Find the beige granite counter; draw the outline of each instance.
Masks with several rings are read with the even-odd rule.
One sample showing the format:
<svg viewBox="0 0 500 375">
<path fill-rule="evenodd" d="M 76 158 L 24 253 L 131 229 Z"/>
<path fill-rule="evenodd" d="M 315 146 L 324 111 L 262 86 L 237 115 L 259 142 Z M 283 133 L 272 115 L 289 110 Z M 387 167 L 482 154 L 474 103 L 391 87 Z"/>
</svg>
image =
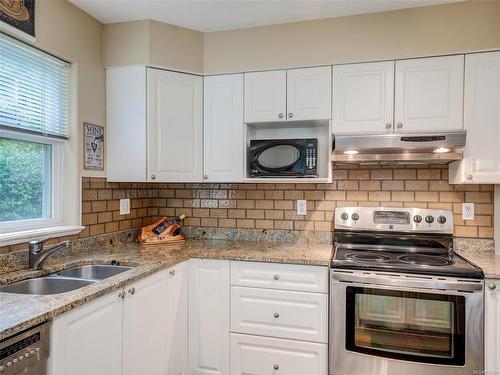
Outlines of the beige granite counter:
<svg viewBox="0 0 500 375">
<path fill-rule="evenodd" d="M 41 296 L 0 293 L 0 340 L 43 322 L 48 321 L 61 314 L 98 297 L 115 291 L 127 284 L 149 275 L 159 270 L 173 266 L 190 258 L 199 258 L 265 262 L 329 266 L 333 246 L 326 244 L 294 244 L 204 240 L 188 240 L 184 245 L 164 245 L 142 246 L 130 242 L 122 245 L 113 245 L 108 247 L 87 249 L 76 255 L 71 253 L 60 256 L 55 255 L 48 260 L 43 271 L 31 271 L 26 269 L 0 274 L 0 285 L 53 273 L 74 266 L 88 264 L 108 264 L 115 261 L 122 265 L 133 265 L 133 269 L 102 281 L 76 290 L 60 294 Z"/>
<path fill-rule="evenodd" d="M 455 252 L 470 262 L 482 269 L 485 278 L 500 279 L 500 255 L 495 253 L 495 248 L 494 241 L 490 240 L 456 239 L 454 243 L 455 245 Z"/>
</svg>

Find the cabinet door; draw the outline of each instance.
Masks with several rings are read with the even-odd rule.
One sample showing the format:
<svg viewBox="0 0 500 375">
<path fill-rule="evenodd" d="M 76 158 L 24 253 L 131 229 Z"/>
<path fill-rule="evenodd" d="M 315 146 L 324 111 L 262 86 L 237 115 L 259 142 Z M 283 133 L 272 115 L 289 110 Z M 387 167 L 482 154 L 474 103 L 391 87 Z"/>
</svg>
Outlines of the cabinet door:
<svg viewBox="0 0 500 375">
<path fill-rule="evenodd" d="M 466 56 L 465 93 L 464 123 L 467 134 L 467 143 L 464 153 L 464 159 L 461 163 L 463 170 L 461 182 L 480 183 L 500 183 L 500 60 L 500 51 L 491 53 L 479 53 Z"/>
<path fill-rule="evenodd" d="M 122 291 L 117 291 L 64 314 L 54 320 L 51 327 L 50 350 L 50 375 L 86 375 L 90 374 L 97 375 L 122 375 L 122 315 L 123 301 L 117 294 Z"/>
<path fill-rule="evenodd" d="M 328 371 L 327 366 L 327 344 L 322 344 L 255 336 L 247 335 L 231 334 L 231 375 L 263 374 L 276 375 L 280 374 L 293 375 L 303 375 L 307 374 L 316 375 L 326 375 Z"/>
<path fill-rule="evenodd" d="M 189 375 L 229 375 L 229 261 L 220 260 L 190 259 L 189 284 L 189 357 L 190 367 Z"/>
<path fill-rule="evenodd" d="M 463 55 L 416 59 L 396 61 L 395 86 L 395 132 L 422 132 L 463 129 L 463 89 L 464 59 Z"/>
<path fill-rule="evenodd" d="M 247 73 L 244 74 L 244 88 L 245 98 L 244 102 L 245 122 L 249 123 L 256 122 L 286 121 L 286 70 L 280 70 L 274 71 Z"/>
<path fill-rule="evenodd" d="M 287 119 L 292 121 L 331 119 L 331 98 L 332 66 L 326 66 L 324 67 L 298 69 L 292 69 L 287 71 Z"/>
<path fill-rule="evenodd" d="M 484 328 L 485 336 L 485 344 L 484 349 L 485 357 L 485 373 L 495 374 L 500 372 L 500 357 L 498 354 L 500 351 L 500 280 L 485 280 L 485 324 Z"/>
<path fill-rule="evenodd" d="M 129 66 L 125 67 L 114 67 L 106 69 L 106 149 L 107 177 L 109 181 L 141 182 L 146 180 L 146 70 L 145 66 Z M 126 158 L 127 162 L 123 163 Z"/>
<path fill-rule="evenodd" d="M 162 271 L 125 287 L 126 296 L 124 300 L 123 323 L 123 375 L 135 375 L 139 374 L 158 375 L 163 375 L 167 372 L 165 359 L 166 347 L 166 328 L 170 318 L 166 313 L 168 304 L 167 297 L 167 271 Z"/>
<path fill-rule="evenodd" d="M 237 182 L 243 180 L 244 156 L 243 117 L 243 74 L 236 74 L 232 75 L 212 76 L 204 78 L 204 146 L 205 154 L 204 161 L 205 167 L 204 180 L 209 181 Z"/>
<path fill-rule="evenodd" d="M 166 327 L 167 350 L 166 353 L 168 375 L 187 375 L 188 361 L 188 271 L 187 262 L 183 262 L 168 269 L 168 276 L 166 296 L 168 301 L 165 313 L 168 319 Z"/>
<path fill-rule="evenodd" d="M 202 181 L 202 77 L 193 75 L 147 68 L 148 89 L 147 111 L 148 115 L 147 137 L 148 141 L 148 153 L 147 158 L 148 180 L 176 182 Z M 133 147 L 133 143 L 129 147 Z"/>
<path fill-rule="evenodd" d="M 394 90 L 394 61 L 340 65 L 333 68 L 334 79 L 333 90 L 333 105 L 332 126 L 334 134 L 343 133 L 361 133 L 380 134 L 393 132 Z"/>
</svg>

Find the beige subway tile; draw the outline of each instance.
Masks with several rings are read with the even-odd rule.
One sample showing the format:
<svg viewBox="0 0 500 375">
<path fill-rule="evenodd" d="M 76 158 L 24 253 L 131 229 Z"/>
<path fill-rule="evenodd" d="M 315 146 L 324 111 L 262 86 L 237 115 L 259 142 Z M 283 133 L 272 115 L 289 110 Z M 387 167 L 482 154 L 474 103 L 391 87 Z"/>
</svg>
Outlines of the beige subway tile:
<svg viewBox="0 0 500 375">
<path fill-rule="evenodd" d="M 358 202 L 356 201 L 337 201 L 337 207 L 354 207 L 358 206 Z"/>
<path fill-rule="evenodd" d="M 247 194 L 247 199 L 264 199 L 265 195 L 265 192 L 262 190 L 255 190 L 251 191 L 248 191 Z"/>
<path fill-rule="evenodd" d="M 428 203 L 428 209 L 448 210 L 452 211 L 453 209 L 453 204 L 451 203 L 433 202 Z"/>
<path fill-rule="evenodd" d="M 294 221 L 294 229 L 296 230 L 307 231 L 314 230 L 314 222 L 312 221 Z"/>
<path fill-rule="evenodd" d="M 193 191 L 191 190 L 175 190 L 175 197 L 178 198 L 188 199 L 193 197 Z"/>
<path fill-rule="evenodd" d="M 243 190 L 229 190 L 228 193 L 228 198 L 231 199 L 245 199 L 248 192 L 247 192 Z"/>
<path fill-rule="evenodd" d="M 254 228 L 254 220 L 252 219 L 237 219 L 237 227 L 240 228 Z"/>
<path fill-rule="evenodd" d="M 439 202 L 439 193 L 437 192 L 426 191 L 426 192 L 417 191 L 416 193 L 415 191 L 415 201 L 420 202 Z"/>
<path fill-rule="evenodd" d="M 478 236 L 481 238 L 486 238 L 490 239 L 494 238 L 494 228 L 492 227 L 479 227 L 478 230 Z"/>
<path fill-rule="evenodd" d="M 401 181 L 395 180 L 393 181 L 382 181 L 382 190 L 385 191 L 395 191 L 393 190 L 399 191 L 403 191 L 404 189 L 404 181 Z"/>
<path fill-rule="evenodd" d="M 278 200 L 274 201 L 274 207 L 275 209 L 290 210 L 294 209 L 294 201 L 288 200 Z"/>
<path fill-rule="evenodd" d="M 492 205 L 491 203 L 485 204 L 484 204 L 479 203 L 475 204 L 475 214 L 492 215 L 493 215 L 494 209 L 493 203 Z"/>
<path fill-rule="evenodd" d="M 466 221 L 466 225 L 487 227 L 492 226 L 492 216 L 486 215 L 475 215 L 474 220 L 468 220 Z"/>
<path fill-rule="evenodd" d="M 359 184 L 357 180 L 343 180 L 341 181 L 337 181 L 337 186 L 338 190 L 359 190 Z"/>
<path fill-rule="evenodd" d="M 292 190 L 286 190 L 288 191 L 284 191 L 284 198 L 286 199 L 297 200 L 304 199 L 304 191 Z"/>
<path fill-rule="evenodd" d="M 378 207 L 380 206 L 379 202 L 375 201 L 359 201 L 357 202 L 359 207 Z"/>
<path fill-rule="evenodd" d="M 218 200 L 218 207 L 221 208 L 236 208 L 237 206 L 237 201 L 235 200 L 226 200 L 222 199 L 224 200 Z"/>
<path fill-rule="evenodd" d="M 279 190 L 275 190 L 277 191 L 265 191 L 265 199 L 283 199 L 284 196 L 283 191 Z"/>
<path fill-rule="evenodd" d="M 325 198 L 326 200 L 337 201 L 341 201 L 346 199 L 346 192 L 344 191 L 328 191 L 326 192 L 325 193 Z"/>
<path fill-rule="evenodd" d="M 89 233 L 91 237 L 92 236 L 103 234 L 105 233 L 105 225 L 103 224 L 95 224 L 97 225 L 92 225 L 89 227 L 90 231 Z M 127 229 L 129 228 L 125 228 L 123 229 Z"/>
<path fill-rule="evenodd" d="M 279 190 L 293 190 L 295 188 L 295 184 L 291 183 L 277 183 L 276 185 L 276 189 Z"/>
<path fill-rule="evenodd" d="M 398 191 L 393 191 L 391 196 L 391 200 L 395 202 L 414 201 L 415 201 L 415 193 L 413 192 L 408 192 L 402 191 L 396 192 Z"/>
<path fill-rule="evenodd" d="M 167 199 L 167 206 L 172 207 L 183 207 L 184 205 L 184 200 L 182 199 Z M 205 205 L 201 207 L 210 207 L 212 206 Z M 209 201 L 207 200 L 202 200 L 205 201 Z"/>
<path fill-rule="evenodd" d="M 313 183 L 299 183 L 295 184 L 295 190 L 315 190 L 315 184 Z"/>
<path fill-rule="evenodd" d="M 431 180 L 433 181 L 429 181 L 429 190 L 436 191 L 453 191 L 453 186 L 449 184 L 447 180 Z"/>
<path fill-rule="evenodd" d="M 477 237 L 477 227 L 473 226 L 463 226 L 455 225 L 454 232 L 454 236 L 457 237 Z"/>
<path fill-rule="evenodd" d="M 93 188 L 105 188 L 106 186 L 106 179 L 104 178 L 90 178 L 90 187 Z"/>
<path fill-rule="evenodd" d="M 228 209 L 228 218 L 245 218 L 245 210 L 241 209 Z"/>
<path fill-rule="evenodd" d="M 97 190 L 95 189 L 88 189 L 82 191 L 82 200 L 85 201 L 92 201 L 97 200 Z"/>
<path fill-rule="evenodd" d="M 237 208 L 244 209 L 251 209 L 255 208 L 255 201 L 253 200 L 237 200 Z"/>
<path fill-rule="evenodd" d="M 419 191 L 428 190 L 429 190 L 429 182 L 424 180 L 406 180 L 405 183 L 405 190 Z"/>
<path fill-rule="evenodd" d="M 466 192 L 465 195 L 465 202 L 480 203 L 491 203 L 492 201 L 492 193 L 488 192 Z"/>
<path fill-rule="evenodd" d="M 110 200 L 108 201 L 107 202 L 107 210 L 111 211 L 118 210 L 119 210 L 119 200 Z"/>
<path fill-rule="evenodd" d="M 305 220 L 307 221 L 311 220 L 312 221 L 323 221 L 324 219 L 324 211 L 313 211 L 309 210 L 307 213 L 306 217 L 305 215 Z"/>
<path fill-rule="evenodd" d="M 327 221 L 333 221 L 334 219 L 334 211 L 324 211 L 324 220 Z"/>
<path fill-rule="evenodd" d="M 272 219 L 279 220 L 284 219 L 284 211 L 280 210 L 266 210 L 265 213 L 265 218 L 268 219 Z"/>
<path fill-rule="evenodd" d="M 395 169 L 393 172 L 393 178 L 396 180 L 415 180 L 417 175 L 417 171 L 414 169 Z"/>
<path fill-rule="evenodd" d="M 192 217 L 186 217 L 184 220 L 184 225 L 187 226 L 200 226 L 201 221 L 200 218 Z M 224 220 L 226 219 L 221 219 L 221 221 Z"/>
<path fill-rule="evenodd" d="M 421 180 L 440 180 L 441 178 L 441 169 L 418 169 L 417 174 L 417 178 Z"/>
<path fill-rule="evenodd" d="M 210 209 L 210 217 L 215 218 L 227 218 L 227 209 Z"/>
<path fill-rule="evenodd" d="M 218 219 L 216 218 L 201 218 L 200 223 L 201 226 L 204 227 L 217 227 L 218 225 Z"/>
<path fill-rule="evenodd" d="M 333 223 L 329 221 L 315 221 L 314 224 L 314 229 L 317 231 L 328 231 L 328 232 L 333 230 Z"/>
<path fill-rule="evenodd" d="M 273 209 L 274 207 L 274 202 L 276 201 L 270 200 L 257 200 L 256 203 L 255 208 L 258 209 Z"/>
<path fill-rule="evenodd" d="M 440 192 L 439 195 L 439 201 L 442 202 L 452 202 L 450 203 L 459 202 L 464 202 L 464 193 L 462 192 Z"/>
<path fill-rule="evenodd" d="M 82 202 L 82 213 L 90 213 L 92 210 L 92 206 L 91 202 L 87 201 L 83 201 L 85 202 Z"/>
<path fill-rule="evenodd" d="M 409 202 L 403 202 L 404 207 L 415 208 L 428 208 L 428 203 L 422 202 L 418 202 L 413 201 Z"/>
<path fill-rule="evenodd" d="M 286 230 L 293 230 L 293 221 L 289 220 L 275 220 L 274 223 L 274 227 L 275 229 Z"/>
<path fill-rule="evenodd" d="M 118 222 L 109 222 L 105 224 L 105 233 L 110 233 L 115 232 L 119 230 L 119 226 Z"/>
<path fill-rule="evenodd" d="M 219 218 L 219 227 L 230 228 L 235 228 L 236 226 L 236 219 L 225 219 L 221 218 L 220 220 Z"/>
<path fill-rule="evenodd" d="M 325 196 L 325 192 L 323 191 L 305 191 L 305 199 L 308 200 L 323 200 Z"/>
<path fill-rule="evenodd" d="M 262 184 L 258 184 L 257 187 L 258 189 L 269 190 L 276 190 L 276 184 L 272 183 L 260 183 Z"/>
<path fill-rule="evenodd" d="M 391 193 L 388 191 L 378 191 L 374 192 L 369 192 L 369 200 L 372 201 L 390 201 L 391 199 Z"/>
<path fill-rule="evenodd" d="M 119 230 L 123 230 L 130 229 L 132 227 L 131 222 L 131 220 L 121 220 L 123 221 L 119 221 Z M 92 229 L 91 231 L 91 236 L 92 234 Z"/>
<path fill-rule="evenodd" d="M 192 210 L 193 214 L 193 217 L 198 217 L 202 218 L 205 217 L 209 217 L 210 212 L 209 209 L 201 208 L 197 208 Z"/>
<path fill-rule="evenodd" d="M 480 185 L 474 184 L 461 184 L 459 185 L 453 185 L 453 190 L 456 191 L 480 191 Z"/>
<path fill-rule="evenodd" d="M 346 170 L 333 170 L 332 172 L 332 176 L 334 181 L 340 180 L 344 180 L 348 179 L 348 171 Z"/>
<path fill-rule="evenodd" d="M 246 217 L 250 219 L 264 219 L 264 213 L 265 211 L 260 209 L 256 210 L 246 210 Z"/>
<path fill-rule="evenodd" d="M 348 172 L 348 176 L 350 180 L 365 180 L 370 179 L 370 171 L 368 170 L 351 170 Z"/>
<path fill-rule="evenodd" d="M 372 180 L 391 180 L 393 177 L 393 170 L 389 169 L 375 169 L 371 170 L 370 175 Z"/>
<path fill-rule="evenodd" d="M 328 210 L 332 211 L 335 210 L 336 206 L 336 205 L 335 201 L 328 201 L 325 200 L 321 201 L 316 201 L 315 204 L 315 209 L 318 210 Z"/>
<path fill-rule="evenodd" d="M 258 219 L 256 220 L 255 221 L 255 228 L 258 229 L 273 229 L 274 227 L 274 225 L 273 220 L 266 220 Z"/>
<path fill-rule="evenodd" d="M 403 202 L 387 201 L 382 201 L 381 203 L 380 201 L 380 206 L 383 207 L 404 207 L 404 206 Z"/>
<path fill-rule="evenodd" d="M 480 185 L 480 191 L 486 191 L 493 192 L 494 190 L 494 185 L 488 184 L 483 184 L 485 185 Z"/>
<path fill-rule="evenodd" d="M 87 214 L 83 214 L 82 217 L 82 224 L 85 225 L 89 225 L 96 224 L 97 222 L 97 214 L 95 213 L 91 213 Z"/>
<path fill-rule="evenodd" d="M 110 189 L 99 189 L 98 192 L 98 199 L 101 200 L 105 200 L 112 199 L 112 190 Z"/>
<path fill-rule="evenodd" d="M 107 210 L 107 202 L 105 201 L 93 201 L 92 203 L 91 201 L 92 211 L 93 212 L 102 212 Z"/>
<path fill-rule="evenodd" d="M 99 212 L 98 215 L 98 223 L 102 223 L 111 222 L 113 218 L 112 216 L 112 212 Z"/>
<path fill-rule="evenodd" d="M 381 188 L 381 183 L 380 181 L 370 180 L 361 180 L 363 181 L 359 181 L 359 189 L 362 190 L 366 190 L 371 191 L 380 190 Z"/>
<path fill-rule="evenodd" d="M 175 190 L 167 189 L 159 189 L 158 194 L 159 197 L 166 198 L 171 198 L 175 197 Z"/>
<path fill-rule="evenodd" d="M 364 191 L 347 191 L 347 200 L 356 201 L 367 201 L 368 199 L 368 192 Z"/>
</svg>

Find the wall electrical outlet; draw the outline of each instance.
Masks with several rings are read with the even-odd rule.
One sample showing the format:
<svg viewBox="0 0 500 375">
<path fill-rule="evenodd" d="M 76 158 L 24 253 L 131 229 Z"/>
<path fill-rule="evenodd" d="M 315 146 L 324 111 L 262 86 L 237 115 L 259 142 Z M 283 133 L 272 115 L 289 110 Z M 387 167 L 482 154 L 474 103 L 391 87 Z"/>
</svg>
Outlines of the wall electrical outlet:
<svg viewBox="0 0 500 375">
<path fill-rule="evenodd" d="M 296 206 L 297 208 L 297 215 L 306 215 L 307 213 L 307 201 L 305 200 L 297 200 Z"/>
<path fill-rule="evenodd" d="M 130 199 L 120 199 L 120 215 L 125 215 L 130 214 Z"/>
<path fill-rule="evenodd" d="M 475 213 L 474 204 L 475 203 L 463 203 L 462 206 L 462 219 L 465 220 L 474 220 Z"/>
</svg>

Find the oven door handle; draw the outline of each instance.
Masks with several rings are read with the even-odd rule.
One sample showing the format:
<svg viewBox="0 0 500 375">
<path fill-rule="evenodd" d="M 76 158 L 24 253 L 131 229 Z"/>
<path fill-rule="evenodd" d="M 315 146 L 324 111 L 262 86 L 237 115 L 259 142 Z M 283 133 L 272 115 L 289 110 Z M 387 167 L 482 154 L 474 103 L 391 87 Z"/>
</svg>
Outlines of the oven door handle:
<svg viewBox="0 0 500 375">
<path fill-rule="evenodd" d="M 483 283 L 479 279 L 477 282 L 473 281 L 451 280 L 436 280 L 431 278 L 427 279 L 424 278 L 420 279 L 413 277 L 408 277 L 404 276 L 400 277 L 395 277 L 392 275 L 380 275 L 382 276 L 370 275 L 350 274 L 338 272 L 332 272 L 331 275 L 332 280 L 364 284 L 372 284 L 384 286 L 407 287 L 440 290 L 449 290 L 471 292 L 483 291 Z"/>
</svg>

